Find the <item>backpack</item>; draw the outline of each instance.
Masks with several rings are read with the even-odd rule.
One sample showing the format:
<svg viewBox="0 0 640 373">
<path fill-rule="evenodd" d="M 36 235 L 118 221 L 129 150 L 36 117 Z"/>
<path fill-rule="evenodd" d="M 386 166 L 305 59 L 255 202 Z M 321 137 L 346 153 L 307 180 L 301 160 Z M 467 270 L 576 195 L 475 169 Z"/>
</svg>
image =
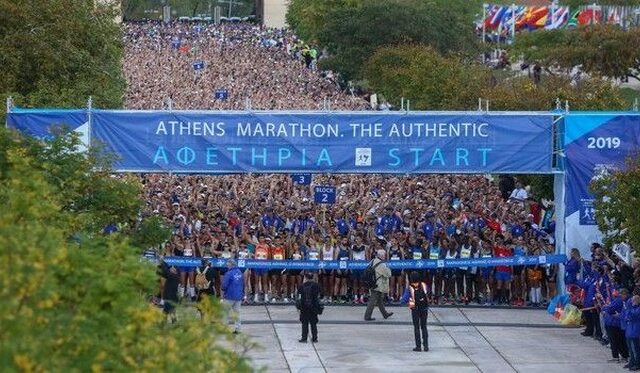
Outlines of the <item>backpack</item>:
<svg viewBox="0 0 640 373">
<path fill-rule="evenodd" d="M 209 288 L 210 284 L 206 277 L 206 274 L 209 268 L 210 267 L 206 267 L 204 271 L 202 272 L 201 273 L 199 268 L 197 269 L 197 273 L 195 277 L 195 286 L 197 290 L 204 290 Z"/>
<path fill-rule="evenodd" d="M 363 272 L 363 278 L 365 282 L 370 290 L 373 290 L 377 288 L 377 281 L 378 277 L 376 275 L 375 268 L 383 262 L 381 261 L 377 263 L 378 264 L 373 265 L 373 260 L 365 269 Z"/>
</svg>

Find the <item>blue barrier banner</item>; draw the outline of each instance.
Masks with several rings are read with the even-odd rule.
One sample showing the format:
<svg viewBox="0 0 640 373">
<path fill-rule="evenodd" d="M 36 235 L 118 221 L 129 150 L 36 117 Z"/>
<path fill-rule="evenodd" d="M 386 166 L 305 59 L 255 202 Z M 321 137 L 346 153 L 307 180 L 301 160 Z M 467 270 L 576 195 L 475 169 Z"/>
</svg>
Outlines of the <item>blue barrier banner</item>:
<svg viewBox="0 0 640 373">
<path fill-rule="evenodd" d="M 596 224 L 595 215 L 594 198 L 589 189 L 591 182 L 625 168 L 626 157 L 637 156 L 640 146 L 640 115 L 636 113 L 571 113 L 565 117 L 564 145 L 565 163 L 565 218 L 566 244 L 568 248 L 576 247 L 580 249 L 582 255 L 590 255 L 589 249 L 592 242 L 601 242 L 602 236 Z"/>
<path fill-rule="evenodd" d="M 542 256 L 520 256 L 496 258 L 451 259 L 437 260 L 396 260 L 386 262 L 390 269 L 427 269 L 469 267 L 490 267 L 502 265 L 516 266 L 543 264 L 553 264 L 564 263 L 568 258 L 564 255 L 546 255 Z M 307 260 L 261 260 L 249 259 L 245 260 L 239 259 L 237 263 L 239 268 L 278 269 L 335 270 L 339 269 L 364 270 L 370 261 L 337 260 L 333 261 Z M 203 258 L 180 257 L 165 257 L 164 261 L 171 266 L 182 267 L 199 267 Z M 220 268 L 226 267 L 227 259 L 213 258 L 204 258 L 210 261 L 213 267 Z"/>
<path fill-rule="evenodd" d="M 292 173 L 314 172 L 359 173 L 440 173 L 444 172 L 467 173 L 538 173 L 551 171 L 552 139 L 552 115 L 539 113 L 514 114 L 510 113 L 348 112 L 331 113 L 299 112 L 123 111 L 93 110 L 92 137 L 121 158 L 114 166 L 118 171 L 156 172 L 163 171 L 209 173 L 247 172 Z"/>
<path fill-rule="evenodd" d="M 82 110 L 47 109 L 43 110 L 23 109 L 16 108 L 7 114 L 7 124 L 9 128 L 12 128 L 38 139 L 45 140 L 53 138 L 55 128 L 67 127 L 69 130 L 78 132 L 81 138 L 86 143 L 85 138 L 88 138 L 88 111 Z"/>
</svg>

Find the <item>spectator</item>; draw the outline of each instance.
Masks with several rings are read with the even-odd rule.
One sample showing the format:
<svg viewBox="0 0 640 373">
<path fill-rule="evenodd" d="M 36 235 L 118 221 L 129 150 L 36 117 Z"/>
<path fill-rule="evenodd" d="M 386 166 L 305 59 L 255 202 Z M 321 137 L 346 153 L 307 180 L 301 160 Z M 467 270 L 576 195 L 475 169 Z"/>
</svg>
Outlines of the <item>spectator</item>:
<svg viewBox="0 0 640 373">
<path fill-rule="evenodd" d="M 516 186 L 515 188 L 511 193 L 509 199 L 510 202 L 514 202 L 518 203 L 522 206 L 524 205 L 524 201 L 528 198 L 528 194 L 526 190 L 524 188 L 521 182 L 516 182 Z"/>
<path fill-rule="evenodd" d="M 371 317 L 374 307 L 378 307 L 384 319 L 386 319 L 392 316 L 393 312 L 386 311 L 384 304 L 384 296 L 389 293 L 389 280 L 391 276 L 391 271 L 384 261 L 386 258 L 386 252 L 383 248 L 376 251 L 376 257 L 372 260 L 371 265 L 374 269 L 377 286 L 373 289 L 371 289 L 370 298 L 368 302 L 364 317 L 365 321 L 372 321 L 376 319 Z"/>
<path fill-rule="evenodd" d="M 608 337 L 609 335 L 612 357 L 611 362 L 628 361 L 629 356 L 624 333 L 620 326 L 620 315 L 623 309 L 623 303 L 628 299 L 628 291 L 624 288 L 620 288 L 619 294 L 615 294 L 611 300 L 611 302 L 602 309 L 605 316 L 605 324 Z"/>
</svg>

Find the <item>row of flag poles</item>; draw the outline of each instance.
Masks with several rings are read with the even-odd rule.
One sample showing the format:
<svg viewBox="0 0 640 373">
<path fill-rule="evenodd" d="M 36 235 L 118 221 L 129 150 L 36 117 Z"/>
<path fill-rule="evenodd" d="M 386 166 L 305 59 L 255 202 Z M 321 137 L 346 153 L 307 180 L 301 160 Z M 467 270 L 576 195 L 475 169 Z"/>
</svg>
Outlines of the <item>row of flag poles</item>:
<svg viewBox="0 0 640 373">
<path fill-rule="evenodd" d="M 628 27 L 640 25 L 640 7 L 635 6 L 602 6 L 597 4 L 581 6 L 572 11 L 569 6 L 561 6 L 557 5 L 541 6 L 497 5 L 484 4 L 482 21 L 480 25 L 484 42 L 488 34 L 514 38 L 516 31 L 528 31 L 544 29 L 555 29 L 575 27 L 582 25 L 597 24 L 610 24 Z"/>
</svg>

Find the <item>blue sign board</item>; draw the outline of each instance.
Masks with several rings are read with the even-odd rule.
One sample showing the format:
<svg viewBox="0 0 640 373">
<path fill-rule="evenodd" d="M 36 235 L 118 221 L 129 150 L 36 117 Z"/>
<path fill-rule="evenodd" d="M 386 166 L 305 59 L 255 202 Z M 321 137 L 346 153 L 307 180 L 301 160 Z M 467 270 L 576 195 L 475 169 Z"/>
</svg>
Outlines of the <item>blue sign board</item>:
<svg viewBox="0 0 640 373">
<path fill-rule="evenodd" d="M 51 139 L 56 131 L 56 128 L 60 129 L 65 128 L 70 131 L 88 131 L 88 114 L 86 110 L 64 110 L 66 109 L 56 110 L 24 109 L 14 108 L 7 116 L 7 124 L 9 128 L 13 128 L 32 137 L 42 140 Z"/>
<path fill-rule="evenodd" d="M 181 46 L 181 41 L 176 39 L 173 39 L 171 43 L 172 49 L 179 49 Z"/>
<path fill-rule="evenodd" d="M 336 188 L 332 186 L 316 186 L 314 189 L 314 199 L 315 203 L 326 204 L 331 204 L 335 203 L 336 199 Z"/>
<path fill-rule="evenodd" d="M 228 96 L 228 90 L 224 89 L 218 89 L 214 92 L 214 96 L 216 100 L 220 100 L 223 101 L 227 100 Z"/>
<path fill-rule="evenodd" d="M 569 113 L 564 119 L 564 131 L 565 197 L 565 232 L 566 248 L 576 247 L 581 250 L 582 255 L 590 255 L 589 249 L 592 242 L 601 242 L 602 235 L 597 226 L 596 219 L 597 212 L 594 203 L 595 198 L 589 189 L 591 182 L 611 174 L 626 167 L 625 162 L 628 157 L 637 156 L 637 152 L 640 147 L 640 113 Z"/>
<path fill-rule="evenodd" d="M 300 185 L 310 185 L 312 180 L 312 174 L 292 174 L 291 176 L 294 183 Z"/>
<path fill-rule="evenodd" d="M 460 259 L 428 260 L 401 260 L 387 261 L 386 264 L 392 269 L 424 269 L 470 267 L 483 267 L 523 265 L 552 264 L 564 263 L 567 259 L 565 255 L 547 255 L 543 256 L 528 256 Z M 301 269 L 312 270 L 325 269 L 329 270 L 341 269 L 364 270 L 368 265 L 370 261 L 358 260 L 333 260 L 329 261 L 315 260 L 270 260 L 238 259 L 237 263 L 239 268 L 286 269 Z M 201 265 L 201 258 L 177 257 L 166 257 L 162 259 L 170 266 L 188 267 L 197 267 Z M 213 267 L 225 268 L 227 259 L 215 258 L 204 258 L 209 260 Z"/>
<path fill-rule="evenodd" d="M 91 138 L 102 144 L 118 158 L 114 165 L 116 171 L 149 172 L 233 173 L 243 172 L 280 173 L 531 173 L 551 172 L 552 150 L 552 114 L 500 113 L 361 112 L 320 113 L 316 112 L 156 111 L 91 110 Z M 35 121 L 25 115 L 13 121 L 28 130 Z M 14 113 L 9 113 L 10 123 Z"/>
<path fill-rule="evenodd" d="M 204 69 L 205 65 L 205 63 L 203 61 L 199 60 L 200 61 L 195 61 L 193 64 L 193 69 L 197 71 L 200 70 Z"/>
</svg>

